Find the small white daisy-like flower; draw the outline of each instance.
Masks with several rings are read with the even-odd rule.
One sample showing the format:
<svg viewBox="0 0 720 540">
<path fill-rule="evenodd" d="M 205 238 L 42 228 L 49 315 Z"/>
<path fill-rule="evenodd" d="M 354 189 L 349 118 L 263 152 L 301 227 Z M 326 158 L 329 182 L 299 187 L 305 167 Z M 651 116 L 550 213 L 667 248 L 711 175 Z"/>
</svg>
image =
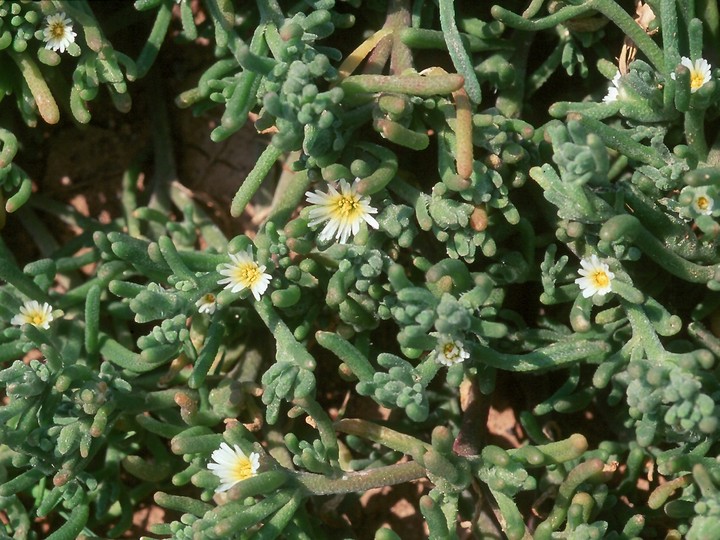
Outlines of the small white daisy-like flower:
<svg viewBox="0 0 720 540">
<path fill-rule="evenodd" d="M 377 209 L 369 205 L 370 198 L 359 194 L 357 189 L 358 181 L 357 177 L 351 186 L 344 178 L 339 181 L 339 192 L 334 185 L 330 184 L 328 194 L 320 191 L 306 192 L 307 202 L 314 206 L 309 211 L 309 226 L 313 227 L 324 222 L 327 222 L 319 236 L 319 240 L 328 240 L 334 237 L 342 244 L 346 243 L 350 236 L 358 233 L 362 222 L 366 222 L 372 228 L 377 229 L 379 224 L 371 214 L 377 214 Z"/>
<path fill-rule="evenodd" d="M 471 356 L 464 348 L 463 343 L 459 340 L 455 340 L 448 336 L 439 336 L 437 345 L 435 349 L 436 359 L 439 363 L 449 367 L 462 362 Z"/>
<path fill-rule="evenodd" d="M 210 315 L 216 311 L 217 305 L 216 298 L 215 294 L 211 293 L 207 293 L 200 298 L 195 304 L 198 309 L 198 313 L 206 313 Z"/>
<path fill-rule="evenodd" d="M 68 48 L 70 44 L 74 42 L 77 34 L 72 30 L 72 20 L 66 16 L 62 11 L 46 17 L 46 25 L 43 31 L 43 38 L 46 43 L 44 48 L 54 50 L 63 53 Z"/>
<path fill-rule="evenodd" d="M 223 263 L 218 270 L 219 273 L 227 277 L 219 280 L 217 284 L 225 285 L 225 289 L 229 289 L 234 293 L 241 291 L 245 289 L 250 289 L 255 299 L 259 301 L 261 296 L 267 289 L 271 278 L 270 274 L 265 273 L 266 266 L 258 264 L 253 257 L 252 247 L 248 246 L 247 251 L 234 254 L 230 254 L 231 263 Z"/>
<path fill-rule="evenodd" d="M 611 283 L 615 276 L 609 269 L 608 265 L 600 261 L 597 255 L 593 254 L 589 259 L 582 259 L 580 262 L 582 268 L 578 272 L 582 277 L 575 279 L 575 283 L 579 285 L 583 297 L 588 298 L 596 294 L 603 296 L 611 291 Z"/>
<path fill-rule="evenodd" d="M 692 201 L 691 205 L 694 211 L 701 215 L 712 215 L 714 208 L 714 199 L 708 194 L 706 189 L 704 190 L 701 189 L 696 191 Z"/>
<path fill-rule="evenodd" d="M 608 103 L 612 102 L 617 101 L 619 94 L 619 84 L 621 76 L 619 70 L 611 81 L 611 85 L 608 89 L 607 95 L 603 98 L 603 102 Z"/>
<path fill-rule="evenodd" d="M 233 449 L 224 441 L 217 450 L 213 451 L 211 456 L 212 462 L 208 463 L 207 468 L 220 479 L 221 483 L 219 487 L 215 490 L 217 494 L 228 490 L 241 481 L 256 475 L 259 468 L 259 453 L 253 452 L 247 457 L 238 445 L 233 445 Z"/>
<path fill-rule="evenodd" d="M 696 60 L 693 62 L 687 57 L 681 57 L 681 64 L 690 70 L 690 85 L 691 93 L 695 92 L 705 84 L 711 80 L 711 66 L 706 60 L 701 58 Z M 670 77 L 675 80 L 675 75 L 673 72 Z"/>
<path fill-rule="evenodd" d="M 26 324 L 31 324 L 38 328 L 49 329 L 49 323 L 53 321 L 52 308 L 47 302 L 40 305 L 35 299 L 24 303 L 20 308 L 20 313 L 14 316 L 11 320 L 11 324 L 19 326 Z"/>
</svg>

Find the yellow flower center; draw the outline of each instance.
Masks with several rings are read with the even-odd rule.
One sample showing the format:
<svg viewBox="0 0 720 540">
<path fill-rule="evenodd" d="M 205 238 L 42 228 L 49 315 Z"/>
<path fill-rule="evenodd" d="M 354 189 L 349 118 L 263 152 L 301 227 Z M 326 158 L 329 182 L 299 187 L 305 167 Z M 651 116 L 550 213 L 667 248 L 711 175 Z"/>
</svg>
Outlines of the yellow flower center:
<svg viewBox="0 0 720 540">
<path fill-rule="evenodd" d="M 210 293 L 207 293 L 207 294 L 203 296 L 203 303 L 205 303 L 209 304 L 215 302 L 216 298 L 214 294 Z"/>
<path fill-rule="evenodd" d="M 234 276 L 235 280 L 245 285 L 246 287 L 251 288 L 261 280 L 262 273 L 258 265 L 254 262 L 246 262 L 238 265 L 235 270 L 235 274 Z"/>
<path fill-rule="evenodd" d="M 361 213 L 360 200 L 354 196 L 339 196 L 334 204 L 333 213 L 335 218 L 351 218 L 355 219 Z"/>
<path fill-rule="evenodd" d="M 45 318 L 46 319 L 44 314 L 39 312 L 34 312 L 36 313 L 29 314 L 30 323 L 36 326 L 41 325 L 45 322 Z"/>
<path fill-rule="evenodd" d="M 692 90 L 696 90 L 703 86 L 704 82 L 705 82 L 705 78 L 702 72 L 693 70 L 691 72 L 691 78 L 690 82 Z"/>
<path fill-rule="evenodd" d="M 699 196 L 696 200 L 696 204 L 698 208 L 702 211 L 703 211 L 707 210 L 710 206 L 710 199 L 704 196 Z"/>
<path fill-rule="evenodd" d="M 233 480 L 243 480 L 253 476 L 252 465 L 251 461 L 247 458 L 238 458 L 232 468 L 231 473 Z"/>
<path fill-rule="evenodd" d="M 597 288 L 603 288 L 608 286 L 610 282 L 610 278 L 604 270 L 595 270 L 590 276 L 591 280 Z"/>
<path fill-rule="evenodd" d="M 456 360 L 459 356 L 459 351 L 453 342 L 449 342 L 443 345 L 443 353 L 445 357 L 449 360 Z"/>
<path fill-rule="evenodd" d="M 50 25 L 49 31 L 53 39 L 62 39 L 65 35 L 65 26 L 63 22 L 55 22 Z"/>
</svg>

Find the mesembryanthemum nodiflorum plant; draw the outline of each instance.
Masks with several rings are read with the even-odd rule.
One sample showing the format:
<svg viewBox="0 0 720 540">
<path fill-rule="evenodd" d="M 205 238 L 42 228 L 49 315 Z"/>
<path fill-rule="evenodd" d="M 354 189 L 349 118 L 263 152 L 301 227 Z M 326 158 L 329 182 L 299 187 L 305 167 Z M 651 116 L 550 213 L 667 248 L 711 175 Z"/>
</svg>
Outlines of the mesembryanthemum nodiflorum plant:
<svg viewBox="0 0 720 540">
<path fill-rule="evenodd" d="M 203 38 L 217 57 L 176 101 L 201 113 L 218 104 L 222 115 L 210 137 L 224 140 L 251 119 L 269 141 L 226 210 L 239 217 L 284 159 L 270 208 L 255 213 L 257 229 L 229 238 L 174 176 L 164 115 L 153 115 L 155 173 L 144 188 L 136 165 L 126 171 L 120 195 L 123 213 L 103 224 L 32 190 L 31 177 L 17 165 L 25 134 L 0 125 L 0 178 L 9 214 L 30 202 L 13 224 L 27 231 L 41 256 L 28 255 L 5 230 L 0 245 L 0 382 L 6 396 L 0 410 L 0 505 L 7 516 L 3 532 L 14 538 L 38 538 L 37 517 L 54 538 L 128 535 L 134 510 L 150 501 L 178 514 L 148 530 L 169 539 L 357 536 L 359 524 L 351 510 L 362 492 L 422 480 L 417 509 L 431 538 L 454 538 L 462 527 L 477 537 L 552 538 L 679 536 L 702 538 L 717 527 L 717 422 L 720 290 L 718 157 L 714 126 L 720 93 L 712 40 L 719 28 L 708 3 L 640 5 L 634 15 L 612 0 L 563 5 L 550 3 L 457 6 L 454 2 L 306 2 L 290 8 L 273 2 L 139 0 L 130 7 L 149 35 L 134 59 L 112 46 L 115 31 L 105 11 L 88 2 L 0 2 L 0 61 L 21 118 L 29 126 L 58 123 L 64 104 L 76 121 L 86 123 L 103 87 L 121 112 L 130 110 L 130 82 L 147 74 L 159 52 Z M 501 403 L 514 413 L 513 441 L 494 438 L 487 419 Z M 62 246 L 40 215 L 58 217 L 79 232 Z M 397 539 L 402 532 L 379 526 L 375 538 Z"/>
</svg>

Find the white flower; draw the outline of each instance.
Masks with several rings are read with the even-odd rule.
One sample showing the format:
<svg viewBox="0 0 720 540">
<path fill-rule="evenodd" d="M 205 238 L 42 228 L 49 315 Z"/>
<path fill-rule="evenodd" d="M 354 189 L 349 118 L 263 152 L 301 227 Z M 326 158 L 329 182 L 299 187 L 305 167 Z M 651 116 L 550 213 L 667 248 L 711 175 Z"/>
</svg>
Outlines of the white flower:
<svg viewBox="0 0 720 540">
<path fill-rule="evenodd" d="M 687 57 L 681 57 L 681 64 L 690 70 L 690 83 L 691 93 L 695 92 L 705 84 L 711 80 L 711 66 L 706 60 L 701 58 L 696 60 L 693 62 Z M 671 73 L 671 78 L 675 80 L 675 73 Z"/>
<path fill-rule="evenodd" d="M 200 298 L 195 304 L 198 309 L 198 312 L 201 313 L 213 314 L 216 310 L 217 306 L 215 294 L 211 293 L 207 293 Z"/>
<path fill-rule="evenodd" d="M 455 364 L 463 362 L 466 359 L 471 355 L 465 350 L 461 341 L 455 340 L 448 336 L 440 336 L 438 339 L 438 343 L 435 349 L 436 359 L 439 363 L 449 367 Z"/>
<path fill-rule="evenodd" d="M 574 280 L 580 287 L 583 297 L 587 298 L 591 297 L 595 294 L 604 295 L 611 291 L 611 282 L 614 277 L 614 273 L 609 270 L 609 266 L 598 259 L 597 255 L 593 254 L 589 259 L 582 259 L 580 263 L 582 267 L 578 272 L 581 277 Z"/>
<path fill-rule="evenodd" d="M 20 314 L 14 316 L 11 320 L 11 324 L 19 326 L 26 324 L 31 324 L 38 328 L 49 329 L 49 323 L 53 321 L 52 308 L 48 303 L 43 303 L 42 307 L 35 299 L 24 303 L 20 308 Z"/>
<path fill-rule="evenodd" d="M 328 194 L 320 191 L 306 192 L 307 202 L 313 205 L 309 212 L 309 226 L 313 227 L 323 222 L 327 222 L 319 236 L 319 240 L 328 240 L 334 237 L 342 244 L 346 243 L 350 236 L 357 234 L 363 221 L 376 230 L 380 224 L 370 215 L 378 213 L 376 209 L 369 205 L 369 197 L 358 194 L 357 187 L 359 181 L 357 177 L 351 186 L 344 178 L 339 181 L 340 191 L 339 193 L 334 185 L 330 184 Z"/>
<path fill-rule="evenodd" d="M 219 487 L 214 490 L 218 493 L 226 491 L 233 487 L 237 483 L 248 478 L 256 475 L 259 468 L 259 454 L 255 452 L 250 453 L 249 457 L 235 444 L 232 449 L 226 442 L 222 442 L 218 450 L 213 451 L 211 458 L 213 461 L 208 464 L 207 468 L 220 479 L 221 483 Z"/>
<path fill-rule="evenodd" d="M 608 103 L 615 102 L 618 98 L 619 92 L 620 72 L 618 71 L 611 81 L 611 85 L 608 89 L 607 95 L 603 98 L 603 102 Z"/>
<path fill-rule="evenodd" d="M 61 12 L 46 17 L 46 25 L 43 31 L 43 38 L 46 43 L 45 48 L 54 50 L 63 53 L 67 49 L 69 45 L 75 41 L 76 33 L 72 31 L 72 20 L 66 17 L 65 13 Z"/>
<path fill-rule="evenodd" d="M 230 254 L 231 263 L 223 263 L 222 268 L 217 269 L 219 273 L 227 277 L 216 282 L 221 285 L 225 284 L 225 289 L 229 289 L 234 293 L 249 288 L 256 300 L 260 300 L 261 295 L 266 291 L 271 279 L 271 275 L 265 272 L 266 266 L 258 264 L 253 258 L 252 247 L 248 246 L 247 251 L 234 254 Z"/>
<path fill-rule="evenodd" d="M 691 205 L 697 214 L 704 215 L 710 215 L 713 213 L 714 205 L 714 199 L 707 193 L 707 189 L 700 189 L 695 192 Z"/>
</svg>

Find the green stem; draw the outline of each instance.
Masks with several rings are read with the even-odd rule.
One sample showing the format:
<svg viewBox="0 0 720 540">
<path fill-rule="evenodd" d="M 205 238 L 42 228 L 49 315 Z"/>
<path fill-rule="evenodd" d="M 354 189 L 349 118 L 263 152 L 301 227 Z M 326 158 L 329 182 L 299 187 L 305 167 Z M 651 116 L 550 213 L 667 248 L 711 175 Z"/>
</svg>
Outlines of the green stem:
<svg viewBox="0 0 720 540">
<path fill-rule="evenodd" d="M 262 78 L 255 72 L 244 70 L 236 78 L 235 88 L 230 98 L 226 103 L 226 109 L 222 116 L 220 124 L 211 133 L 211 141 L 218 142 L 225 139 L 238 130 L 246 123 L 249 111 L 256 103 L 255 96 Z M 252 54 L 265 57 L 269 49 L 265 36 L 265 29 L 270 25 L 262 24 L 256 28 L 249 46 L 249 50 Z"/>
<path fill-rule="evenodd" d="M 645 195 L 633 182 L 623 182 L 618 185 L 622 188 L 620 192 L 624 200 L 624 204 L 629 207 L 632 214 L 640 220 L 650 233 L 658 237 L 664 238 L 665 245 L 671 246 L 674 252 L 679 254 L 688 253 L 686 254 L 697 253 L 697 240 L 688 239 L 687 226 L 681 222 L 671 220 L 667 214 L 657 211 L 657 206 L 654 200 Z M 685 258 L 693 258 L 692 254 Z M 628 160 L 624 160 L 626 165 Z"/>
<path fill-rule="evenodd" d="M 704 124 L 705 110 L 700 110 L 691 108 L 684 114 L 684 120 L 685 132 L 688 144 L 701 161 L 706 161 L 708 156 L 708 148 L 705 135 L 705 128 Z"/>
<path fill-rule="evenodd" d="M 157 12 L 155 21 L 152 28 L 149 36 L 136 62 L 137 74 L 138 78 L 144 77 L 148 73 L 158 54 L 168 30 L 172 16 L 172 2 L 163 2 Z"/>
<path fill-rule="evenodd" d="M 293 490 L 280 490 L 271 496 L 261 500 L 250 506 L 243 506 L 231 507 L 216 517 L 212 516 L 213 513 L 223 509 L 223 506 L 219 507 L 213 512 L 206 514 L 204 521 L 211 523 L 215 523 L 210 530 L 195 537 L 216 538 L 227 538 L 236 537 L 237 531 L 247 530 L 262 522 L 267 518 L 286 505 L 293 497 Z"/>
<path fill-rule="evenodd" d="M 53 215 L 65 223 L 79 228 L 83 230 L 102 230 L 102 228 L 95 219 L 86 217 L 69 205 L 60 202 L 54 199 L 47 197 L 40 193 L 36 193 L 32 198 L 30 205 L 31 206 Z"/>
<path fill-rule="evenodd" d="M 209 247 L 214 249 L 221 253 L 227 250 L 228 241 L 225 235 L 222 231 L 208 215 L 204 208 L 192 197 L 193 193 L 187 188 L 177 181 L 172 181 L 170 188 L 170 197 L 174 205 L 181 209 L 191 206 L 192 210 L 193 222 L 200 231 L 200 235 L 205 241 Z M 202 258 L 206 261 L 208 253 L 202 252 Z M 185 256 L 187 253 L 180 253 L 181 257 Z M 192 251 L 191 254 L 195 255 L 198 252 Z"/>
<path fill-rule="evenodd" d="M 304 495 L 302 490 L 297 490 L 289 501 L 281 508 L 274 513 L 269 519 L 265 520 L 263 526 L 258 532 L 254 534 L 254 540 L 272 540 L 278 537 L 278 534 L 283 531 L 301 507 L 304 499 Z"/>
<path fill-rule="evenodd" d="M 660 7 L 660 12 L 661 34 L 663 38 L 663 48 L 665 67 L 672 71 L 676 65 L 680 64 L 680 51 L 678 48 L 678 28 L 677 11 L 675 8 L 675 0 L 661 0 Z M 675 98 L 675 81 L 670 78 L 668 73 L 663 73 L 668 80 L 663 91 L 663 108 L 670 109 L 673 105 L 673 101 Z"/>
<path fill-rule="evenodd" d="M 341 86 L 347 94 L 386 92 L 400 93 L 424 97 L 428 97 L 436 95 L 446 95 L 461 88 L 465 82 L 463 77 L 458 74 L 452 74 L 428 76 L 411 74 L 407 75 L 389 76 L 381 75 L 352 75 L 342 81 Z"/>
<path fill-rule="evenodd" d="M 720 338 L 714 334 L 700 323 L 695 321 L 690 323 L 687 328 L 689 335 L 702 346 L 710 350 L 716 357 L 720 358 Z"/>
<path fill-rule="evenodd" d="M 473 141 L 472 110 L 469 98 L 469 94 L 463 88 L 453 93 L 456 108 L 455 139 L 455 149 L 456 169 L 459 176 L 464 179 L 469 179 L 473 171 L 474 158 L 473 153 Z"/>
<path fill-rule="evenodd" d="M 295 173 L 284 170 L 279 179 L 272 205 L 267 219 L 266 224 L 272 222 L 278 229 L 282 229 L 286 224 L 292 214 L 301 202 L 303 197 L 311 182 L 306 170 Z"/>
<path fill-rule="evenodd" d="M 667 163 L 660 157 L 657 151 L 642 144 L 636 141 L 629 135 L 623 131 L 609 126 L 598 120 L 585 116 L 580 116 L 578 120 L 589 132 L 597 134 L 602 140 L 604 144 L 631 159 L 637 160 L 657 168 L 663 168 Z"/>
<path fill-rule="evenodd" d="M 90 512 L 88 503 L 82 502 L 84 503 L 74 506 L 74 507 L 63 525 L 47 537 L 47 540 L 67 540 L 73 538 L 78 538 L 89 518 Z"/>
<path fill-rule="evenodd" d="M 602 482 L 608 474 L 604 472 L 605 464 L 599 459 L 595 458 L 582 463 L 571 470 L 566 478 L 562 483 L 559 488 L 554 507 L 546 520 L 537 527 L 534 538 L 541 540 L 549 540 L 552 536 L 552 531 L 557 530 L 565 519 L 574 494 L 579 489 L 581 484 L 585 482 L 595 483 Z"/>
<path fill-rule="evenodd" d="M 196 389 L 202 386 L 221 346 L 222 338 L 224 337 L 226 328 L 221 319 L 217 317 L 213 317 L 206 334 L 203 346 L 194 364 L 192 372 L 188 380 L 188 387 Z"/>
<path fill-rule="evenodd" d="M 482 100 L 482 92 L 471 60 L 465 48 L 459 31 L 455 23 L 456 16 L 454 6 L 454 0 L 439 0 L 439 7 L 441 28 L 444 34 L 450 56 L 457 72 L 463 76 L 465 80 L 464 88 L 468 96 L 475 104 L 479 104 Z"/>
<path fill-rule="evenodd" d="M 676 491 L 686 487 L 692 483 L 692 478 L 690 474 L 686 474 L 668 481 L 654 489 L 650 494 L 648 498 L 648 503 L 649 508 L 656 510 L 663 506 L 669 497 L 671 497 Z"/>
<path fill-rule="evenodd" d="M 88 355 L 88 359 L 92 361 L 94 365 L 99 349 L 99 333 L 101 310 L 101 295 L 102 291 L 99 286 L 95 285 L 89 289 L 85 306 L 85 347 Z"/>
<path fill-rule="evenodd" d="M 609 19 L 629 37 L 654 65 L 656 69 L 662 73 L 665 73 L 665 65 L 663 51 L 636 22 L 620 5 L 613 0 L 591 0 L 586 4 L 591 8 L 605 15 Z M 668 37 L 671 40 L 675 37 Z"/>
<path fill-rule="evenodd" d="M 335 424 L 335 429 L 341 432 L 358 436 L 376 442 L 394 450 L 410 455 L 416 460 L 420 460 L 424 454 L 431 446 L 414 437 L 371 422 L 360 419 L 351 419 L 348 418 L 339 420 Z"/>
<path fill-rule="evenodd" d="M 390 150 L 381 146 L 370 143 L 359 142 L 355 146 L 367 152 L 372 156 L 377 159 L 379 165 L 373 173 L 368 176 L 361 179 L 357 186 L 358 192 L 367 195 L 371 195 L 383 189 L 395 178 L 398 168 L 398 159 L 396 154 Z"/>
<path fill-rule="evenodd" d="M 545 0 L 532 0 L 528 6 L 522 14 L 523 17 L 528 19 L 535 16 L 540 10 L 542 6 L 545 2 Z"/>
<path fill-rule="evenodd" d="M 665 245 L 649 232 L 635 216 L 625 214 L 614 216 L 609 219 L 602 227 L 599 235 L 602 240 L 610 242 L 618 241 L 622 238 L 634 243 L 638 247 L 656 263 L 670 273 L 692 283 L 707 283 L 713 280 L 720 267 L 716 266 L 701 266 L 688 261 L 668 250 Z"/>
<path fill-rule="evenodd" d="M 696 485 L 699 487 L 703 497 L 708 499 L 717 498 L 718 490 L 715 486 L 713 477 L 705 466 L 701 463 L 698 463 L 693 466 L 692 474 Z"/>
<path fill-rule="evenodd" d="M 103 290 L 107 287 L 109 282 L 117 277 L 128 269 L 128 265 L 122 261 L 109 261 L 101 265 L 97 273 L 96 277 L 90 279 L 84 283 L 72 289 L 58 299 L 58 308 L 67 309 L 73 306 L 84 302 L 91 288 L 97 285 Z"/>
<path fill-rule="evenodd" d="M 529 372 L 550 369 L 557 369 L 584 360 L 590 356 L 610 352 L 610 344 L 600 341 L 579 340 L 573 341 L 559 342 L 526 354 L 508 354 L 498 352 L 488 347 L 477 345 L 473 346 L 474 353 L 473 357 L 479 359 L 481 363 L 500 369 L 513 372 Z"/>
<path fill-rule="evenodd" d="M 4 241 L 0 237 L 0 279 L 12 285 L 29 298 L 42 302 L 50 302 L 50 297 L 41 289 L 36 285 L 34 281 L 19 269 L 10 250 L 7 247 Z"/>
<path fill-rule="evenodd" d="M 175 276 L 179 278 L 190 282 L 197 286 L 198 282 L 194 273 L 186 266 L 179 253 L 172 239 L 167 236 L 163 235 L 158 238 L 157 244 L 161 254 Z"/>
<path fill-rule="evenodd" d="M 250 172 L 245 180 L 236 193 L 231 204 L 230 212 L 233 217 L 237 217 L 241 215 L 245 208 L 268 174 L 275 163 L 282 155 L 283 151 L 270 143 L 263 152 Z"/>
<path fill-rule="evenodd" d="M 319 345 L 335 354 L 340 360 L 346 364 L 357 378 L 361 381 L 372 381 L 374 376 L 375 371 L 365 355 L 363 354 L 349 342 L 335 332 L 328 332 L 318 331 L 315 336 Z"/>
<path fill-rule="evenodd" d="M 583 4 L 564 7 L 551 15 L 535 20 L 530 20 L 498 5 L 491 7 L 491 15 L 498 20 L 513 28 L 533 32 L 553 28 L 562 23 L 573 18 L 580 16 L 586 13 L 591 9 L 590 5 L 593 0 L 589 0 Z"/>
<path fill-rule="evenodd" d="M 400 74 L 414 66 L 412 53 L 409 48 L 403 41 L 401 37 L 402 30 L 409 27 L 411 20 L 408 0 L 391 0 L 388 4 L 388 13 L 383 28 L 393 29 L 392 39 L 390 74 Z"/>
<path fill-rule="evenodd" d="M 277 26 L 281 26 L 284 21 L 284 16 L 277 0 L 258 0 L 257 4 L 260 11 L 261 19 L 262 22 L 271 21 Z"/>
<path fill-rule="evenodd" d="M 18 141 L 14 134 L 6 129 L 0 128 L 0 143 L 2 143 L 0 150 L 0 169 L 3 169 L 11 163 L 18 150 Z"/>
<path fill-rule="evenodd" d="M 647 358 L 658 362 L 663 358 L 667 356 L 667 352 L 663 347 L 649 319 L 641 307 L 629 302 L 621 301 L 624 308 L 633 331 L 633 335 L 638 335 Z"/>
<path fill-rule="evenodd" d="M 173 510 L 183 513 L 187 513 L 192 514 L 198 517 L 202 517 L 207 512 L 213 509 L 213 506 L 209 504 L 190 497 L 170 494 L 158 490 L 153 497 L 155 502 L 166 509 Z"/>
<path fill-rule="evenodd" d="M 417 462 L 406 462 L 362 471 L 345 473 L 341 478 L 329 478 L 322 475 L 307 473 L 298 473 L 296 479 L 303 487 L 313 495 L 321 495 L 338 494 L 354 492 L 364 492 L 370 489 L 400 484 L 420 479 L 425 477 L 425 468 Z"/>
<path fill-rule="evenodd" d="M 45 222 L 41 219 L 33 209 L 26 206 L 20 208 L 16 215 L 22 225 L 29 234 L 43 257 L 48 257 L 55 256 L 60 246 L 56 239 L 53 236 Z"/>
<path fill-rule="evenodd" d="M 325 447 L 328 456 L 333 467 L 338 467 L 339 449 L 338 442 L 333 425 L 332 421 L 320 404 L 313 399 L 305 398 L 293 400 L 293 404 L 300 407 L 314 420 L 320 435 L 321 441 Z"/>
<path fill-rule="evenodd" d="M 413 49 L 430 49 L 447 50 L 447 44 L 443 31 L 420 28 L 405 28 L 397 34 L 404 44 Z M 466 33 L 461 33 L 460 35 L 465 48 L 471 52 L 475 52 L 497 50 L 506 50 L 514 48 L 511 44 L 499 40 L 485 39 Z"/>
<path fill-rule="evenodd" d="M 526 76 L 528 59 L 535 36 L 534 32 L 519 31 L 515 31 L 511 39 L 515 44 L 515 48 L 509 61 L 515 69 L 515 77 L 513 82 L 507 87 L 502 88 L 499 92 L 496 105 L 501 114 L 508 118 L 513 118 L 517 117 L 521 114 L 523 106 L 526 100 Z"/>
<path fill-rule="evenodd" d="M 197 100 L 208 97 L 212 91 L 211 85 L 211 81 L 216 81 L 230 74 L 238 69 L 238 63 L 236 59 L 232 58 L 227 58 L 218 61 L 206 70 L 200 78 L 196 88 L 183 93 L 177 98 L 178 104 L 181 108 L 188 106 L 194 102 L 193 100 Z"/>
<path fill-rule="evenodd" d="M 18 53 L 8 49 L 7 51 L 10 55 L 20 70 L 31 92 L 43 120 L 49 124 L 56 124 L 59 120 L 59 109 L 47 84 L 39 68 L 32 59 L 27 51 Z"/>
<path fill-rule="evenodd" d="M 316 361 L 303 345 L 296 340 L 292 332 L 273 308 L 270 300 L 267 296 L 260 301 L 254 303 L 255 309 L 267 327 L 275 338 L 277 347 L 276 354 L 277 361 L 286 361 L 296 365 L 304 369 L 313 370 L 316 365 Z"/>
<path fill-rule="evenodd" d="M 128 232 L 132 236 L 136 237 L 141 235 L 140 221 L 135 214 L 137 207 L 137 189 L 140 173 L 140 168 L 137 163 L 133 163 L 124 173 L 122 179 L 122 193 L 121 198 L 124 216 Z"/>
<path fill-rule="evenodd" d="M 528 77 L 526 85 L 526 95 L 529 97 L 535 93 L 552 75 L 561 63 L 565 44 L 560 41 L 553 51 L 533 73 Z"/>
<path fill-rule="evenodd" d="M 367 75 L 377 75 L 383 72 L 383 71 L 392 51 L 394 41 L 392 35 L 386 35 L 380 39 L 372 51 L 368 56 L 363 69 L 363 73 Z"/>
<path fill-rule="evenodd" d="M 169 215 L 172 206 L 169 195 L 169 187 L 171 182 L 177 178 L 175 163 L 172 145 L 173 139 L 171 135 L 167 109 L 163 94 L 163 85 L 156 69 L 149 81 L 150 111 L 151 124 L 153 131 L 154 169 L 155 169 L 152 181 L 152 192 L 148 206 Z M 164 232 L 164 227 L 155 227 L 157 234 Z"/>
<path fill-rule="evenodd" d="M 536 31 L 553 28 L 559 24 L 587 13 L 592 10 L 600 12 L 613 22 L 628 36 L 656 67 L 660 72 L 665 73 L 665 64 L 663 51 L 655 43 L 625 10 L 613 0 L 589 0 L 579 5 L 569 5 L 560 9 L 552 15 L 531 21 L 500 6 L 496 5 L 492 7 L 491 13 L 494 18 L 514 28 L 527 31 Z"/>
<path fill-rule="evenodd" d="M 214 25 L 216 46 L 223 49 L 227 47 L 234 54 L 237 50 L 238 45 L 242 43 L 238 36 L 234 33 L 233 26 L 235 18 L 230 5 L 224 0 L 205 0 L 204 4 Z"/>
<path fill-rule="evenodd" d="M 148 362 L 142 359 L 140 355 L 133 352 L 105 334 L 101 332 L 98 335 L 98 350 L 102 356 L 121 368 L 137 373 L 142 373 L 151 371 L 166 362 L 164 361 L 156 363 Z"/>
<path fill-rule="evenodd" d="M 675 0 L 662 0 L 660 5 L 661 17 L 661 34 L 663 37 L 663 46 L 665 66 L 669 68 L 676 65 L 680 62 L 680 55 L 678 45 L 679 40 L 678 29 L 678 20 Z M 672 100 L 672 96 L 664 96 L 666 108 L 672 104 L 667 100 Z"/>
</svg>

